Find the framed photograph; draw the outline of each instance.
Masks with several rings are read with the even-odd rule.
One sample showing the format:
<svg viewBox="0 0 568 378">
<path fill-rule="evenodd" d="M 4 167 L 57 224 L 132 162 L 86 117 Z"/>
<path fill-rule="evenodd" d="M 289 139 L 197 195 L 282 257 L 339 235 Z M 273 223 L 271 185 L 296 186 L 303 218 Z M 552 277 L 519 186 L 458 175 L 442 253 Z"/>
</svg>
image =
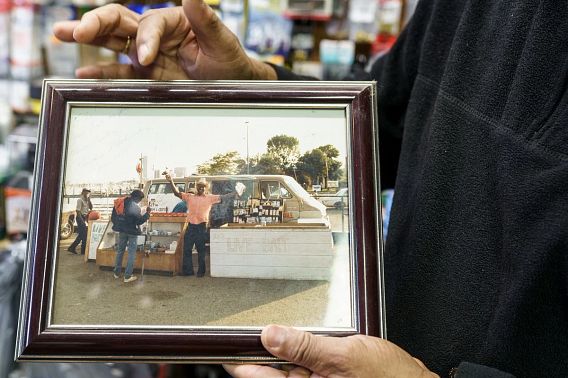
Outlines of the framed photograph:
<svg viewBox="0 0 568 378">
<path fill-rule="evenodd" d="M 382 261 L 382 240 L 375 82 L 248 82 L 46 80 L 44 84 L 25 278 L 18 333 L 17 360 L 181 362 L 219 363 L 234 362 L 270 363 L 278 361 L 263 349 L 259 334 L 266 324 L 284 324 L 322 335 L 341 337 L 356 334 L 385 337 Z"/>
</svg>

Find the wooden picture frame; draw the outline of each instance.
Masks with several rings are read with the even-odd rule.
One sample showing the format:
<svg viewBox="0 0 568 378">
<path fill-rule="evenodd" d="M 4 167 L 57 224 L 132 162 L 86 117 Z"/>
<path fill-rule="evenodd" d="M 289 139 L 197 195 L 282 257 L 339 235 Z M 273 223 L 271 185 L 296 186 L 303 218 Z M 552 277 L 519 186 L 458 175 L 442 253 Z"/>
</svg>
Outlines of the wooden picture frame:
<svg viewBox="0 0 568 378">
<path fill-rule="evenodd" d="M 44 81 L 28 248 L 16 352 L 18 361 L 111 361 L 223 363 L 232 362 L 269 363 L 278 361 L 261 346 L 260 333 L 266 323 L 284 323 L 322 335 L 338 337 L 357 334 L 385 337 L 382 253 L 382 240 L 375 82 L 249 82 L 48 80 Z M 167 271 L 165 275 L 146 275 L 143 282 L 124 283 L 91 259 L 70 255 L 59 236 L 60 220 L 66 204 L 74 205 L 78 187 L 89 185 L 94 194 L 97 180 L 119 181 L 119 167 L 135 165 L 129 150 L 157 151 L 153 158 L 157 169 L 158 156 L 185 159 L 201 158 L 197 171 L 212 170 L 210 164 L 216 155 L 227 152 L 227 145 L 246 152 L 247 172 L 239 177 L 229 174 L 228 183 L 243 182 L 250 194 L 229 201 L 234 220 L 210 229 L 209 275 L 201 278 L 179 276 L 180 271 Z M 259 151 L 267 147 L 264 132 L 274 136 L 287 135 L 297 139 L 296 163 L 281 170 L 299 167 L 303 156 L 322 154 L 319 145 L 334 145 L 339 154 L 334 158 L 325 157 L 326 164 L 337 164 L 341 179 L 331 181 L 328 168 L 326 182 L 341 181 L 348 190 L 338 209 L 316 205 L 318 193 L 305 193 L 319 185 L 299 184 L 300 178 L 271 177 L 272 186 L 265 184 L 265 177 L 249 171 L 263 159 Z M 330 246 L 325 255 L 329 275 L 315 279 L 305 272 L 312 260 L 294 264 L 311 250 L 320 248 L 294 243 L 317 231 Z M 256 234 L 269 239 L 268 232 L 280 229 L 287 232 L 276 237 L 276 246 L 254 247 Z M 144 239 L 142 259 L 149 270 L 151 257 L 163 252 Z M 146 229 L 150 238 L 172 236 L 181 242 L 183 231 L 172 230 Z M 160 185 L 160 177 L 153 180 L 140 178 L 148 201 L 155 205 L 151 184 Z M 247 261 L 245 269 L 232 268 L 231 252 L 242 253 L 235 258 Z M 179 176 L 187 191 L 196 180 L 187 172 Z M 304 320 L 300 312 L 307 305 L 311 312 L 321 312 L 318 318 Z M 219 182 L 218 175 L 207 175 L 212 188 Z M 169 208 L 154 221 L 166 222 Z M 330 308 L 341 309 L 342 315 L 330 316 Z M 262 187 L 277 188 L 266 197 Z M 173 244 L 177 258 L 181 257 L 180 247 Z M 315 304 L 308 294 L 322 300 Z M 228 135 L 238 127 L 240 134 Z M 117 195 L 128 195 L 128 188 Z M 167 296 L 176 291 L 177 299 Z M 253 265 L 262 259 L 264 266 Z M 283 255 L 294 252 L 293 259 Z"/>
</svg>

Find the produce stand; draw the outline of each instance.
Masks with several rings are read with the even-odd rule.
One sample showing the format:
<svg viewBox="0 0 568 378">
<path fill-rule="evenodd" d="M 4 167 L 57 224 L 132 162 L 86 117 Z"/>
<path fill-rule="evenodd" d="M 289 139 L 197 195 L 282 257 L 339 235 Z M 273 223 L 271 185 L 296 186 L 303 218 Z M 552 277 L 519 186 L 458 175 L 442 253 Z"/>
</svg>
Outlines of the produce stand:
<svg viewBox="0 0 568 378">
<path fill-rule="evenodd" d="M 138 251 L 146 251 L 145 271 L 150 272 L 154 271 L 165 272 L 175 275 L 181 271 L 182 258 L 183 252 L 183 236 L 185 228 L 185 214 L 173 213 L 152 213 L 143 234 L 138 238 Z M 96 253 L 96 264 L 101 267 L 114 267 L 116 255 L 115 246 L 118 233 L 112 231 L 111 221 L 105 231 Z M 134 269 L 141 269 L 142 265 L 143 253 L 137 253 L 134 266 Z M 126 267 L 127 257 L 127 252 L 123 260 L 123 267 Z"/>
</svg>

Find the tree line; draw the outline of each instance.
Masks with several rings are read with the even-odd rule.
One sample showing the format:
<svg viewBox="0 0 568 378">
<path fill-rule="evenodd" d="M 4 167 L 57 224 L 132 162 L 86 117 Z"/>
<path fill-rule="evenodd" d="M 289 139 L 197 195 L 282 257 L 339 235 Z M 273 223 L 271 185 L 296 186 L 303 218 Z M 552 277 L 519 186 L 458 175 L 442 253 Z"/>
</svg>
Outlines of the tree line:
<svg viewBox="0 0 568 378">
<path fill-rule="evenodd" d="M 326 188 L 329 180 L 340 180 L 343 175 L 342 162 L 338 160 L 340 150 L 329 144 L 318 147 L 301 155 L 299 148 L 299 139 L 286 135 L 276 135 L 268 140 L 266 146 L 266 152 L 249 158 L 244 158 L 236 151 L 231 151 L 214 155 L 211 159 L 198 166 L 198 174 L 213 175 L 256 174 L 282 174 L 292 176 L 301 184 L 308 187 L 314 184 L 319 184 Z"/>
</svg>

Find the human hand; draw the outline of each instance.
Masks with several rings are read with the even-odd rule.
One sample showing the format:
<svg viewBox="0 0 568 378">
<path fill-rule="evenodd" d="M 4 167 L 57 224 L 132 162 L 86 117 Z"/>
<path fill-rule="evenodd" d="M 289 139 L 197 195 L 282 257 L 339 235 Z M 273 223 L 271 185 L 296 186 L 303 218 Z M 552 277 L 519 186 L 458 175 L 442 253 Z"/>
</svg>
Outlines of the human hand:
<svg viewBox="0 0 568 378">
<path fill-rule="evenodd" d="M 273 355 L 297 365 L 285 371 L 275 369 L 269 366 L 249 365 L 224 365 L 225 369 L 235 378 L 253 378 L 268 377 L 272 378 L 287 377 L 306 377 L 314 378 L 331 377 L 335 378 L 352 377 L 438 377 L 435 373 L 431 372 L 419 361 L 397 346 L 383 339 L 359 335 L 342 338 L 320 337 L 288 327 L 271 325 L 264 328 L 261 334 L 261 340 L 265 348 Z"/>
<path fill-rule="evenodd" d="M 184 0 L 182 7 L 151 10 L 139 15 L 118 4 L 109 4 L 86 13 L 80 21 L 69 21 L 59 22 L 54 25 L 54 35 L 62 41 L 75 42 L 105 47 L 120 53 L 127 46 L 129 36 L 133 37 L 128 53 L 133 64 L 116 64 L 91 66 L 79 68 L 76 72 L 77 77 L 84 78 L 173 80 L 178 79 L 240 79 L 244 80 L 257 79 L 276 80 L 276 74 L 270 66 L 250 58 L 246 55 L 237 38 L 219 19 L 213 10 L 201 0 Z"/>
</svg>

